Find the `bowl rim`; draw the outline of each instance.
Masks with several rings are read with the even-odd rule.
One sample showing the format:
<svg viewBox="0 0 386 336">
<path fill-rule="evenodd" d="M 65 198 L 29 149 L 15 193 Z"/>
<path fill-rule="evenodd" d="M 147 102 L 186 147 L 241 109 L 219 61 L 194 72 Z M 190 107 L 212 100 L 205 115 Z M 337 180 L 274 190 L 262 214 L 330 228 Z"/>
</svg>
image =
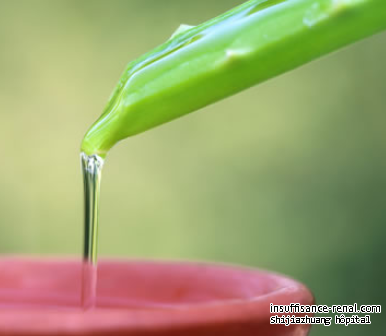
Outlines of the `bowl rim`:
<svg viewBox="0 0 386 336">
<path fill-rule="evenodd" d="M 254 274 L 256 278 L 269 277 L 277 283 L 277 288 L 264 295 L 252 296 L 247 299 L 237 299 L 225 300 L 218 303 L 206 303 L 180 306 L 170 309 L 137 309 L 105 308 L 85 311 L 80 308 L 67 309 L 25 308 L 0 309 L 0 335 L 5 332 L 12 334 L 35 335 L 55 334 L 55 330 L 71 335 L 100 332 L 104 330 L 112 334 L 124 330 L 128 332 L 147 332 L 155 330 L 159 331 L 172 329 L 181 330 L 194 326 L 242 323 L 269 324 L 269 319 L 272 315 L 269 310 L 270 304 L 289 304 L 293 302 L 304 304 L 314 304 L 314 298 L 310 291 L 301 283 L 289 277 L 273 272 L 233 264 L 196 261 L 162 260 L 142 260 L 102 258 L 100 262 L 118 265 L 145 265 L 150 267 L 153 265 L 166 266 L 174 268 L 195 266 L 199 268 L 204 267 L 212 269 L 228 269 L 241 274 L 245 273 L 249 275 Z M 6 256 L 0 258 L 0 265 L 6 262 L 19 263 L 48 263 L 56 262 L 73 264 L 80 263 L 80 259 L 64 257 L 36 257 Z"/>
</svg>

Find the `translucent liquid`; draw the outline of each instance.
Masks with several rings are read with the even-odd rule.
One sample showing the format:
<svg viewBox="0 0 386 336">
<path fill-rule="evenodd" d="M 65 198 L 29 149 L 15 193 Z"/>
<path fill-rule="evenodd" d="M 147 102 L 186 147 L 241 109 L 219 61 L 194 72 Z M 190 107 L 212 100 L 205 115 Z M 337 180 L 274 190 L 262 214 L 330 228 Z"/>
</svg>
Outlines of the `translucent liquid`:
<svg viewBox="0 0 386 336">
<path fill-rule="evenodd" d="M 81 152 L 81 161 L 84 183 L 84 240 L 83 261 L 82 284 L 82 305 L 84 309 L 89 309 L 95 307 L 96 303 L 97 269 L 97 251 L 98 229 L 98 217 L 100 188 L 101 176 L 104 160 L 96 155 L 87 156 L 87 155 Z"/>
</svg>

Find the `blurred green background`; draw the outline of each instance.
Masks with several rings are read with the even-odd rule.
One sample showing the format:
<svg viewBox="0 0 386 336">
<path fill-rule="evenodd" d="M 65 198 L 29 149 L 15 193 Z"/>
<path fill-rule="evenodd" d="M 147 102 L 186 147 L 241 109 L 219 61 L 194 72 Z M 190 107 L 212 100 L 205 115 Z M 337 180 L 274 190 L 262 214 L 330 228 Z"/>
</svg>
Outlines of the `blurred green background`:
<svg viewBox="0 0 386 336">
<path fill-rule="evenodd" d="M 100 256 L 143 258 L 193 259 L 236 263 L 275 270 L 299 279 L 310 287 L 320 304 L 385 304 L 386 210 L 386 64 L 386 34 L 381 34 L 198 112 L 123 142 L 112 150 L 106 164 L 103 178 L 100 235 Z M 180 23 L 197 24 L 238 4 L 243 0 L 204 0 L 40 1 L 0 0 L 0 148 L 1 152 L 0 181 L 0 254 L 80 254 L 82 242 L 82 181 L 79 162 L 79 146 L 85 131 L 99 115 L 127 63 L 167 39 Z M 372 326 L 314 327 L 312 335 L 380 335 L 384 329 L 381 315 L 371 315 Z"/>
</svg>

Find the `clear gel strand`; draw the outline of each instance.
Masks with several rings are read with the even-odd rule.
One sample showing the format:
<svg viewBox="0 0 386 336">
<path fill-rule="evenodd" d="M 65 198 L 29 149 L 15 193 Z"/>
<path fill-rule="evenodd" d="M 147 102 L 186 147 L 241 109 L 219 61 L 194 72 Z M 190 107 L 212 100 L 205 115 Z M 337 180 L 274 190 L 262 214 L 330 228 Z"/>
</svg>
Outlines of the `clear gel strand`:
<svg viewBox="0 0 386 336">
<path fill-rule="evenodd" d="M 83 309 L 91 309 L 96 306 L 97 274 L 97 254 L 98 232 L 98 219 L 99 207 L 100 187 L 102 171 L 104 160 L 97 155 L 88 156 L 81 152 L 81 162 L 84 184 L 84 243 L 82 273 L 82 285 L 81 302 Z"/>
</svg>

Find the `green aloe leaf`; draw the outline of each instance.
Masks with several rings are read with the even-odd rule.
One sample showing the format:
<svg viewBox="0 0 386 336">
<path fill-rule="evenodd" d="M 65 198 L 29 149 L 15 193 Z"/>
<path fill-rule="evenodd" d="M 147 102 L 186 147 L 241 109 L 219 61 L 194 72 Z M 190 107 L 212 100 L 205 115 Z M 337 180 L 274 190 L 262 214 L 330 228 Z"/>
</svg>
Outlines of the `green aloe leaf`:
<svg viewBox="0 0 386 336">
<path fill-rule="evenodd" d="M 199 109 L 261 82 L 290 70 L 351 43 L 386 29 L 386 0 L 251 0 L 228 12 L 196 27 L 182 26 L 167 42 L 128 65 L 100 118 L 91 126 L 82 143 L 82 151 L 89 155 L 96 154 L 104 157 L 110 148 L 121 140 L 152 128 Z"/>
</svg>

